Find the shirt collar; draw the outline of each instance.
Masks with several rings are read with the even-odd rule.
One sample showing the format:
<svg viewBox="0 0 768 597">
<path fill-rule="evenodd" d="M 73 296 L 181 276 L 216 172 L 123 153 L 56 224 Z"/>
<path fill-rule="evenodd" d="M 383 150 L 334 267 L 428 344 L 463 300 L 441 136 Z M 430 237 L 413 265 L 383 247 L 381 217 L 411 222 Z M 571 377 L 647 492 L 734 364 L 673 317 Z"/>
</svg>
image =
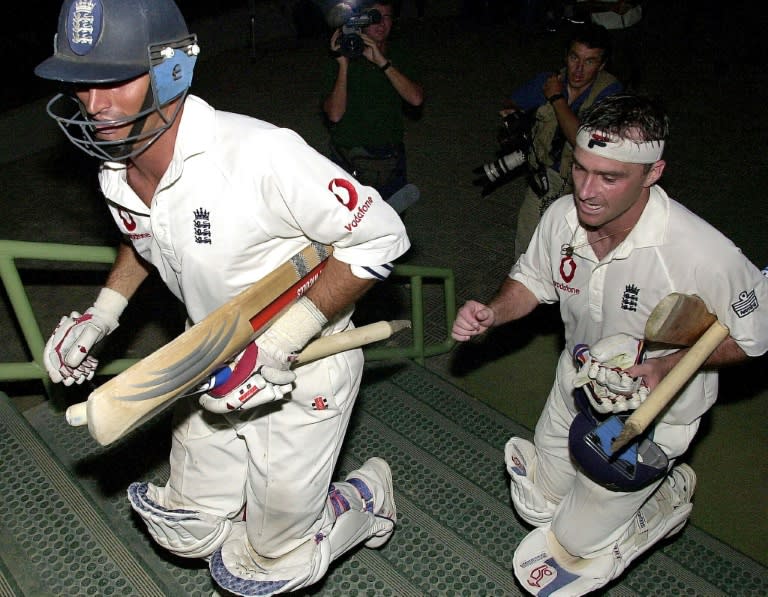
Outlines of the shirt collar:
<svg viewBox="0 0 768 597">
<path fill-rule="evenodd" d="M 157 193 L 172 185 L 181 177 L 186 160 L 205 151 L 211 145 L 215 135 L 215 110 L 203 100 L 190 94 L 186 99 L 174 148 L 174 154 L 170 163 L 158 186 Z M 108 200 L 136 213 L 149 214 L 149 210 L 126 184 L 126 163 L 107 161 L 101 165 L 99 177 L 103 192 Z"/>
<path fill-rule="evenodd" d="M 614 250 L 612 258 L 616 259 L 627 258 L 634 249 L 657 246 L 662 245 L 666 232 L 669 209 L 669 197 L 661 187 L 655 185 L 650 188 L 649 199 L 638 221 L 632 229 L 626 239 Z M 565 217 L 568 227 L 572 233 L 571 246 L 578 246 L 588 243 L 586 231 L 579 224 L 575 206 L 571 207 Z"/>
<path fill-rule="evenodd" d="M 214 139 L 215 117 L 215 110 L 203 100 L 190 94 L 186 99 L 183 113 L 174 148 L 174 154 L 170 164 L 159 184 L 158 191 L 170 186 L 180 178 L 183 171 L 184 163 L 190 158 L 206 151 Z"/>
</svg>

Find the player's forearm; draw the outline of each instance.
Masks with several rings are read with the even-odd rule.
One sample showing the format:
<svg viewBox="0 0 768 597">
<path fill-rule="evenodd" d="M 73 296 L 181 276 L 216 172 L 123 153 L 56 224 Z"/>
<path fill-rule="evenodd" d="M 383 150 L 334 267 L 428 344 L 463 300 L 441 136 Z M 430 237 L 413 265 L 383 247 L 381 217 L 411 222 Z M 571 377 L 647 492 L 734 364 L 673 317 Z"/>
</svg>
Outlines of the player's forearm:
<svg viewBox="0 0 768 597">
<path fill-rule="evenodd" d="M 118 247 L 118 253 L 106 282 L 105 286 L 119 293 L 127 299 L 130 299 L 149 274 L 149 265 L 139 256 L 131 245 L 124 243 Z"/>
<path fill-rule="evenodd" d="M 529 314 L 538 306 L 539 302 L 535 295 L 526 287 L 518 281 L 506 278 L 498 292 L 487 306 L 493 310 L 495 317 L 494 322 L 494 326 L 498 326 L 524 317 Z"/>
<path fill-rule="evenodd" d="M 338 313 L 355 302 L 367 292 L 374 284 L 374 280 L 359 278 L 352 273 L 349 265 L 336 259 L 331 256 L 323 273 L 318 280 L 308 291 L 306 295 L 323 314 L 329 320 Z"/>
<path fill-rule="evenodd" d="M 701 367 L 705 369 L 716 369 L 740 363 L 746 361 L 749 357 L 735 341 L 732 337 L 728 336 L 713 352 Z M 664 358 L 673 359 L 673 365 L 682 358 L 689 349 L 685 348 Z"/>
<path fill-rule="evenodd" d="M 632 376 L 642 376 L 647 386 L 652 390 L 667 376 L 689 351 L 687 347 L 663 356 L 648 359 L 643 363 L 629 368 Z M 748 357 L 731 337 L 727 337 L 713 352 L 702 365 L 702 369 L 715 369 L 745 361 Z"/>
</svg>

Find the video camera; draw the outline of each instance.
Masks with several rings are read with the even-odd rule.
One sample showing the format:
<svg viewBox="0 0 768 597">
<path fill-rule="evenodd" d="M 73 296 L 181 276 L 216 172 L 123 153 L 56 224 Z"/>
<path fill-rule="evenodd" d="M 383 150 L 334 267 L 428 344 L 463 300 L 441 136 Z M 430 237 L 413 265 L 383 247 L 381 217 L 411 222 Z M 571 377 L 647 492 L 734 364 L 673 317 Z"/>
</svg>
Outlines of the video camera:
<svg viewBox="0 0 768 597">
<path fill-rule="evenodd" d="M 485 197 L 502 185 L 518 175 L 529 172 L 527 156 L 532 144 L 532 128 L 534 121 L 534 111 L 525 112 L 521 111 L 514 111 L 502 118 L 502 123 L 498 130 L 497 139 L 500 146 L 497 159 L 473 170 L 474 174 L 483 175 L 473 181 L 474 186 L 482 186 L 481 196 Z"/>
<path fill-rule="evenodd" d="M 381 13 L 375 9 L 371 9 L 360 12 L 356 10 L 341 26 L 340 52 L 351 59 L 362 55 L 365 45 L 360 35 L 364 28 L 372 24 L 380 23 L 382 19 Z"/>
</svg>

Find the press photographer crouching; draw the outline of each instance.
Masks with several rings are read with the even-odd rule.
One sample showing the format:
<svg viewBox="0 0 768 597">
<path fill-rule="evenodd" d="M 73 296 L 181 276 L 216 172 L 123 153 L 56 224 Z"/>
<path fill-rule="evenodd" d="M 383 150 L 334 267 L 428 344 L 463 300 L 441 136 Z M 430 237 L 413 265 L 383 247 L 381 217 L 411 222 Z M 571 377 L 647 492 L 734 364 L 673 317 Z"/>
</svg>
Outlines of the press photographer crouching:
<svg viewBox="0 0 768 597">
<path fill-rule="evenodd" d="M 407 164 L 404 140 L 404 109 L 420 108 L 423 101 L 423 87 L 413 79 L 414 67 L 411 55 L 397 40 L 390 40 L 394 17 L 393 0 L 383 0 L 376 2 L 341 2 L 327 19 L 336 28 L 330 40 L 332 61 L 328 69 L 325 88 L 327 92 L 322 107 L 328 121 L 330 133 L 330 158 L 351 173 L 362 183 L 373 187 L 386 199 L 407 184 Z"/>
<path fill-rule="evenodd" d="M 529 184 L 518 214 L 515 241 L 515 261 L 525 252 L 543 212 L 557 198 L 572 191 L 571 167 L 576 135 L 582 111 L 606 97 L 622 90 L 622 85 L 614 76 L 604 70 L 610 49 L 610 43 L 605 29 L 591 24 L 573 26 L 565 50 L 565 66 L 557 72 L 542 72 L 515 90 L 507 100 L 499 115 L 506 121 L 511 117 L 521 125 L 530 124 L 529 143 L 525 151 Z M 510 179 L 503 171 L 499 181 L 489 181 L 488 193 Z M 501 158 L 495 162 L 498 171 L 516 163 L 517 160 Z"/>
</svg>

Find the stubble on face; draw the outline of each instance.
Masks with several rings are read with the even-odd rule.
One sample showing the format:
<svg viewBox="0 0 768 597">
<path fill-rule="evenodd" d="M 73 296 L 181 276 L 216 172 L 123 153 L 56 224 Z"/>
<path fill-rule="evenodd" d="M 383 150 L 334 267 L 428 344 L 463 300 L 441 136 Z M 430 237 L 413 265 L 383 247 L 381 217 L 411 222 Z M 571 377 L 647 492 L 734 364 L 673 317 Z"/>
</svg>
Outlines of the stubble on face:
<svg viewBox="0 0 768 597">
<path fill-rule="evenodd" d="M 589 230 L 601 230 L 609 232 L 634 225 L 641 215 L 649 196 L 648 172 L 643 164 L 632 164 L 606 158 L 577 147 L 574 153 L 573 175 L 574 193 L 574 202 L 580 223 Z"/>
</svg>

